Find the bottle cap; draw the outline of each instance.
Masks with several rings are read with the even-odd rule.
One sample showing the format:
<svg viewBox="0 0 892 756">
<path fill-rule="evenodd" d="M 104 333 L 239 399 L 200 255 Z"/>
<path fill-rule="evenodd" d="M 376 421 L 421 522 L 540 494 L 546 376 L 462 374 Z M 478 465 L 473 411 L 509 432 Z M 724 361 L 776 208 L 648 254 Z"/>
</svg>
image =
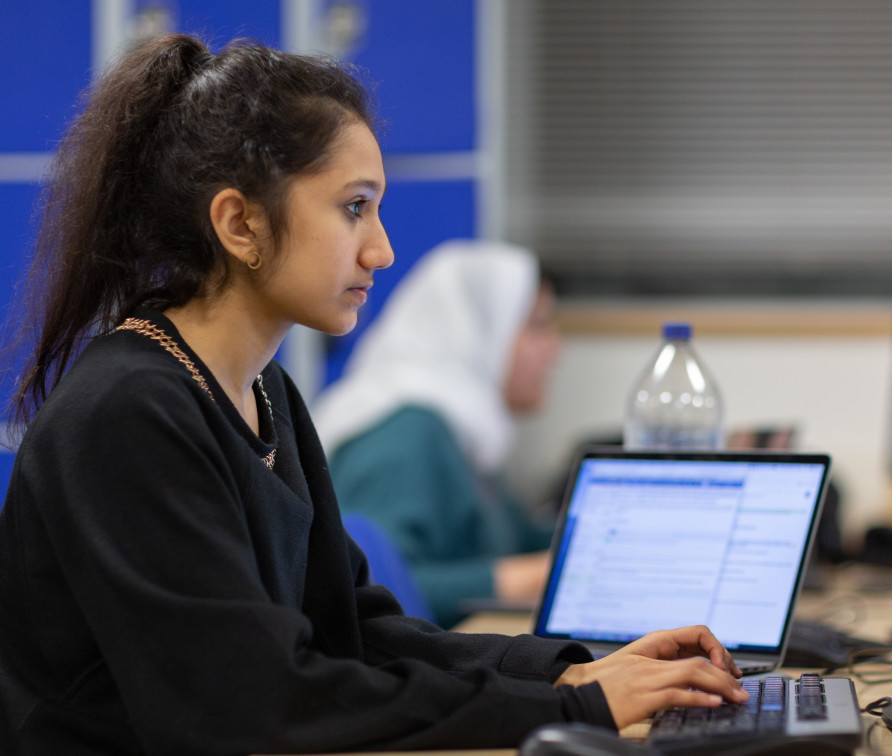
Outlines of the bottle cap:
<svg viewBox="0 0 892 756">
<path fill-rule="evenodd" d="M 663 326 L 663 338 L 667 340 L 676 340 L 687 341 L 691 339 L 692 329 L 690 323 L 682 322 L 666 322 Z"/>
</svg>

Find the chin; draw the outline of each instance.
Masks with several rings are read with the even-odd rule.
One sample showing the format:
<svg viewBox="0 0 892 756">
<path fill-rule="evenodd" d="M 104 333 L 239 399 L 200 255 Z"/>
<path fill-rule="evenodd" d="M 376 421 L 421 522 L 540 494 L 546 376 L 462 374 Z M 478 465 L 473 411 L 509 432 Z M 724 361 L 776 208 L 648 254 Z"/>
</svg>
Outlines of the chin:
<svg viewBox="0 0 892 756">
<path fill-rule="evenodd" d="M 294 321 L 299 324 L 333 337 L 343 336 L 353 331 L 357 325 L 358 319 L 358 313 L 345 308 L 338 308 L 327 312 L 319 313 Z"/>
<path fill-rule="evenodd" d="M 332 337 L 344 336 L 353 331 L 357 322 L 355 318 L 348 323 L 344 323 L 336 326 L 332 325 L 331 327 L 319 328 L 317 329 Z"/>
<path fill-rule="evenodd" d="M 510 406 L 514 414 L 520 416 L 527 416 L 537 414 L 542 408 L 544 404 L 544 399 L 540 397 L 528 398 L 518 401 Z"/>
</svg>

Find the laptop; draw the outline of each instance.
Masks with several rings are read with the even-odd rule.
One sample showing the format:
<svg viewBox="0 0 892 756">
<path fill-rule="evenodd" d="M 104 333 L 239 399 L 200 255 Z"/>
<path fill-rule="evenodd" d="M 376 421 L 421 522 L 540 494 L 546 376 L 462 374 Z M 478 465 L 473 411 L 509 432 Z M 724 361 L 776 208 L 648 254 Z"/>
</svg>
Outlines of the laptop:
<svg viewBox="0 0 892 756">
<path fill-rule="evenodd" d="M 534 619 L 534 633 L 540 637 L 579 640 L 598 658 L 651 631 L 705 623 L 730 652 L 745 675 L 771 671 L 781 664 L 790 633 L 794 608 L 803 579 L 828 480 L 829 455 L 780 452 L 630 452 L 617 447 L 585 447 L 577 454 L 567 486 L 551 550 L 552 566 Z"/>
</svg>

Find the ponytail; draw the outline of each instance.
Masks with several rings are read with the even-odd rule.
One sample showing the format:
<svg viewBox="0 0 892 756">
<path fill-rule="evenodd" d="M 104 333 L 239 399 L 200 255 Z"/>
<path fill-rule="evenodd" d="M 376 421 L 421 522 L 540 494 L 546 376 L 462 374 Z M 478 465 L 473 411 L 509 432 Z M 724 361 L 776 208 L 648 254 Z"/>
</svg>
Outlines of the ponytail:
<svg viewBox="0 0 892 756">
<path fill-rule="evenodd" d="M 179 305 L 228 279 L 228 260 L 210 224 L 208 209 L 215 192 L 230 185 L 265 207 L 275 239 L 280 238 L 284 221 L 283 204 L 289 178 L 321 168 L 334 138 L 347 122 L 360 120 L 373 127 L 366 91 L 352 73 L 328 60 L 287 54 L 255 44 L 239 43 L 214 56 L 200 41 L 185 35 L 164 35 L 125 55 L 87 94 L 84 110 L 69 128 L 56 155 L 39 205 L 40 225 L 17 321 L 19 335 L 5 356 L 28 350 L 29 354 L 9 408 L 10 419 L 21 431 L 89 338 L 112 330 L 141 301 L 163 308 Z"/>
</svg>

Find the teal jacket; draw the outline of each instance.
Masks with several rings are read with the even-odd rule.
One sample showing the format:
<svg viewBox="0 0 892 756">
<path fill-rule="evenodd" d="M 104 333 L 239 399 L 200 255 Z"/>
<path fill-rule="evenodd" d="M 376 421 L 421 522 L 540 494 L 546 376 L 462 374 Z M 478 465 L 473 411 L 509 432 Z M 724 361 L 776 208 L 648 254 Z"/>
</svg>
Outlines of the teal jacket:
<svg viewBox="0 0 892 756">
<path fill-rule="evenodd" d="M 530 518 L 520 503 L 508 493 L 498 476 L 483 477 L 476 473 L 462 452 L 454 435 L 438 414 L 427 408 L 413 406 L 400 409 L 372 428 L 340 446 L 330 457 L 330 470 L 342 511 L 363 514 L 378 522 L 388 532 L 412 565 L 413 571 L 440 624 L 448 628 L 463 617 L 462 602 L 467 599 L 491 598 L 494 594 L 493 561 L 500 556 L 544 549 L 549 545 L 552 524 L 539 524 Z"/>
</svg>

